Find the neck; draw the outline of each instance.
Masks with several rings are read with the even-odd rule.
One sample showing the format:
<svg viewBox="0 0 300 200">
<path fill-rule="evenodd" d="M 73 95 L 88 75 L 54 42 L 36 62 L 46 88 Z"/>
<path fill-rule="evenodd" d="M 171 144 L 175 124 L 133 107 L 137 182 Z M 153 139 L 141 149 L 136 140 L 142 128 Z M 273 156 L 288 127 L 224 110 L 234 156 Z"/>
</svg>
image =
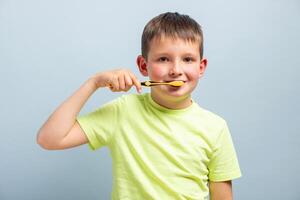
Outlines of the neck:
<svg viewBox="0 0 300 200">
<path fill-rule="evenodd" d="M 164 108 L 175 109 L 183 109 L 188 107 L 192 104 L 192 100 L 190 95 L 182 97 L 175 97 L 161 98 L 157 95 L 155 95 L 152 91 L 151 96 L 151 97 L 153 100 L 154 101 L 161 106 L 166 107 Z"/>
</svg>

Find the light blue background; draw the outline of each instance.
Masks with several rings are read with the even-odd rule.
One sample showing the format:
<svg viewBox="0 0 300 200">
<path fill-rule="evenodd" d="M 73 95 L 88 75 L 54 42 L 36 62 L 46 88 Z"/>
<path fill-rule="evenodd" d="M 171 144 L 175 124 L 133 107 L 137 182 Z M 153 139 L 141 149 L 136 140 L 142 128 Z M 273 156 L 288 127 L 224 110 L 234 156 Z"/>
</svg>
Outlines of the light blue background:
<svg viewBox="0 0 300 200">
<path fill-rule="evenodd" d="M 205 55 L 208 59 L 208 69 L 193 97 L 201 106 L 214 112 L 225 118 L 229 124 L 239 159 L 243 177 L 233 182 L 235 199 L 242 200 L 300 200 L 299 184 L 300 154 L 299 114 L 300 90 L 299 84 L 300 62 L 299 56 L 300 42 L 300 4 L 299 0 L 205 1 L 136 1 L 104 1 L 54 0 L 50 1 L 30 0 L 24 1 L 10 0 L 0 0 L 0 67 L 1 81 L 0 88 L 1 100 L 0 121 L 1 125 L 0 150 L 0 200 L 7 200 L 82 200 L 110 199 L 112 180 L 111 159 L 107 147 L 92 153 L 86 145 L 77 148 L 61 151 L 47 151 L 40 148 L 35 141 L 36 134 L 41 125 L 58 105 L 75 91 L 85 80 L 96 72 L 124 67 L 130 68 L 143 80 L 136 68 L 135 60 L 140 51 L 140 39 L 143 27 L 151 18 L 163 12 L 172 11 L 188 14 L 202 24 L 205 37 Z M 120 95 L 105 89 L 96 92 L 84 107 L 82 114 L 91 111 L 106 102 Z"/>
</svg>

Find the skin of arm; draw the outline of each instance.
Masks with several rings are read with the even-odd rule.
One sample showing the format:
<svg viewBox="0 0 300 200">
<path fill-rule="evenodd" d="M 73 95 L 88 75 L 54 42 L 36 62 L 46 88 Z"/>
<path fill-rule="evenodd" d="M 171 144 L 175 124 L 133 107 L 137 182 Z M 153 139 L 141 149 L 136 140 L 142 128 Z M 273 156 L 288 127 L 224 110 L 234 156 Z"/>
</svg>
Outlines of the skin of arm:
<svg viewBox="0 0 300 200">
<path fill-rule="evenodd" d="M 214 182 L 210 181 L 209 184 L 210 196 L 210 200 L 231 200 L 233 199 L 232 186 L 232 182 L 230 181 Z"/>
<path fill-rule="evenodd" d="M 76 120 L 77 116 L 84 105 L 89 98 L 98 88 L 103 87 L 109 87 L 113 92 L 128 91 L 134 84 L 138 92 L 141 92 L 141 87 L 140 83 L 132 72 L 124 69 L 119 69 L 121 70 L 116 70 L 98 73 L 93 76 L 89 79 L 77 90 L 68 98 L 53 112 L 40 129 L 37 136 L 37 142 L 42 148 L 50 150 L 54 150 L 65 149 L 77 146 L 84 144 L 88 142 L 88 140 L 86 136 Z"/>
</svg>

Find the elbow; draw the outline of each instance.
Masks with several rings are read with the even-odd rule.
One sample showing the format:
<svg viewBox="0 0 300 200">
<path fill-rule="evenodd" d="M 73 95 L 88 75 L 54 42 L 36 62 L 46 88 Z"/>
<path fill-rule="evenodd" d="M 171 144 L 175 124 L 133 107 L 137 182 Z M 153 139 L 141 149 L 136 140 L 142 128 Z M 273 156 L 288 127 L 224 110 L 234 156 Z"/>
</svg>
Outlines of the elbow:
<svg viewBox="0 0 300 200">
<path fill-rule="evenodd" d="M 36 139 L 36 143 L 42 148 L 48 150 L 50 150 L 49 147 L 41 135 L 41 133 L 38 133 L 38 135 Z"/>
<path fill-rule="evenodd" d="M 36 139 L 36 143 L 42 148 L 46 150 L 55 150 L 47 138 L 44 136 L 45 134 L 41 132 L 39 132 Z"/>
</svg>

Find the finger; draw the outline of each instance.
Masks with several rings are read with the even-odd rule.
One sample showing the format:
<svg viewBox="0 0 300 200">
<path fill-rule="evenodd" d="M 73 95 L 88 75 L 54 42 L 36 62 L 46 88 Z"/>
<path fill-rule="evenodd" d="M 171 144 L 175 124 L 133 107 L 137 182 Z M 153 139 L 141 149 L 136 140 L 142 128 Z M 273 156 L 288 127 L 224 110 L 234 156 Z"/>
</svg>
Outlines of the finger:
<svg viewBox="0 0 300 200">
<path fill-rule="evenodd" d="M 112 91 L 116 92 L 114 91 L 119 91 L 119 84 L 118 77 L 114 77 L 112 80 L 111 84 L 112 90 Z"/>
<path fill-rule="evenodd" d="M 142 89 L 140 82 L 139 82 L 135 76 L 136 75 L 130 74 L 131 79 L 133 82 L 133 83 L 135 86 L 138 93 L 141 93 Z"/>
<path fill-rule="evenodd" d="M 127 86 L 132 86 L 133 83 L 131 78 L 130 75 L 131 74 L 126 74 L 125 77 L 125 81 Z"/>
<path fill-rule="evenodd" d="M 132 87 L 133 83 L 129 74 L 125 74 L 125 79 L 126 91 L 127 91 Z"/>
<path fill-rule="evenodd" d="M 124 75 L 122 75 L 118 77 L 119 86 L 119 90 L 124 91 L 126 87 L 125 83 L 125 79 Z"/>
</svg>

